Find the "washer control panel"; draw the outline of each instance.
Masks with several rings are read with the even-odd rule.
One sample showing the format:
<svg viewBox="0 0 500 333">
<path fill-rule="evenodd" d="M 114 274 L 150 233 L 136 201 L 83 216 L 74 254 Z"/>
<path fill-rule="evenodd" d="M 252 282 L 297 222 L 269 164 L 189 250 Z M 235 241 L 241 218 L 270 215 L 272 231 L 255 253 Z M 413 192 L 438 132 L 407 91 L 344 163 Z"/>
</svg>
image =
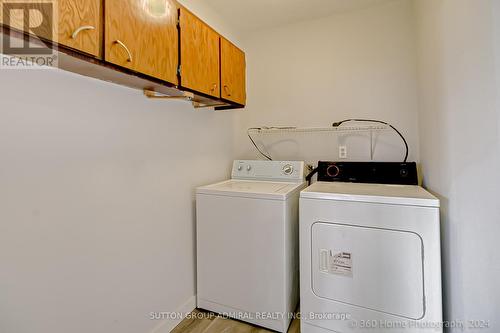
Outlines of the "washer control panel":
<svg viewBox="0 0 500 333">
<path fill-rule="evenodd" d="M 232 176 L 233 179 L 274 181 L 297 182 L 303 182 L 305 177 L 305 164 L 301 161 L 273 161 L 251 160 L 236 160 L 233 165 Z"/>
</svg>

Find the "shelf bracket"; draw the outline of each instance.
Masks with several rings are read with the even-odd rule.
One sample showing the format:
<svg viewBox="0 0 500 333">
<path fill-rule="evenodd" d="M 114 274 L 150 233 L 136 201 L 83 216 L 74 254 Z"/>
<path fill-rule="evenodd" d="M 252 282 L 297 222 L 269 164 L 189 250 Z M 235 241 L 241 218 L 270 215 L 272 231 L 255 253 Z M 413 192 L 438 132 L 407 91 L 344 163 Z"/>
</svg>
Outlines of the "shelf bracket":
<svg viewBox="0 0 500 333">
<path fill-rule="evenodd" d="M 222 103 L 206 104 L 201 102 L 195 101 L 195 97 L 194 93 L 188 92 L 183 92 L 182 95 L 173 95 L 175 96 L 161 94 L 153 90 L 148 89 L 144 89 L 144 94 L 147 98 L 154 99 L 159 99 L 180 100 L 184 100 L 192 103 L 193 107 L 196 109 L 202 108 L 217 107 L 223 107 L 229 105 L 226 103 Z"/>
<path fill-rule="evenodd" d="M 154 99 L 178 99 L 185 100 L 191 102 L 194 98 L 194 94 L 190 92 L 183 92 L 183 94 L 174 96 L 166 95 L 161 94 L 149 89 L 144 89 L 144 94 L 147 98 Z"/>
<path fill-rule="evenodd" d="M 225 103 L 224 103 L 206 104 L 198 102 L 193 101 L 192 103 L 194 108 L 202 108 L 217 107 L 221 107 L 229 105 Z"/>
</svg>

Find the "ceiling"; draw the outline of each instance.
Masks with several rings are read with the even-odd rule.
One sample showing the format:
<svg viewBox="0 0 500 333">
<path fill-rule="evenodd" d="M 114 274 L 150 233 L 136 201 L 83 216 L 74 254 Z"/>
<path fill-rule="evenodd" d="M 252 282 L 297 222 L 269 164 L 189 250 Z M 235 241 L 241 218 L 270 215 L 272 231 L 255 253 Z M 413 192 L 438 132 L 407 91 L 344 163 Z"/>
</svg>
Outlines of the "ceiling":
<svg viewBox="0 0 500 333">
<path fill-rule="evenodd" d="M 379 3 L 389 1 L 387 0 L 203 0 L 221 15 L 225 20 L 242 33 L 265 28 L 277 27 L 281 25 L 323 17 L 337 13 L 363 8 Z"/>
</svg>

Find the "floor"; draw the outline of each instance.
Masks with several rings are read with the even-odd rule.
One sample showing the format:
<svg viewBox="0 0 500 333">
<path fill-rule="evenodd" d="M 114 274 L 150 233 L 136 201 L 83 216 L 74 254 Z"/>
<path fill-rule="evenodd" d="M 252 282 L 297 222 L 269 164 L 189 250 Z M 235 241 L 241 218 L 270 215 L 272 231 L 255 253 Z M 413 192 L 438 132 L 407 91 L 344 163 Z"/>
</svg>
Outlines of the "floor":
<svg viewBox="0 0 500 333">
<path fill-rule="evenodd" d="M 182 321 L 171 333 L 267 333 L 272 331 L 249 324 L 239 321 L 216 316 L 216 314 L 202 310 L 195 309 L 190 316 Z M 288 333 L 300 333 L 300 323 L 298 319 L 295 319 L 291 324 Z"/>
</svg>

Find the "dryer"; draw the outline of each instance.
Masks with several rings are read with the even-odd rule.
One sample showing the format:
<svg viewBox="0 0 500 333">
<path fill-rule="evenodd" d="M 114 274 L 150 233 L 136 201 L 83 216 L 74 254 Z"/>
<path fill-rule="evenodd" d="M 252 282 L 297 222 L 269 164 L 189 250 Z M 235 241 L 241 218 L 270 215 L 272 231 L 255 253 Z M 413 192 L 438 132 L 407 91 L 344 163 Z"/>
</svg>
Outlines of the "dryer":
<svg viewBox="0 0 500 333">
<path fill-rule="evenodd" d="M 298 208 L 300 191 L 305 188 L 304 175 L 304 163 L 293 161 L 234 161 L 231 180 L 198 188 L 196 193 L 197 231 L 197 301 L 198 307 L 280 332 L 286 332 L 297 306 L 299 295 L 299 279 Z"/>
<path fill-rule="evenodd" d="M 397 185 L 336 182 L 318 182 L 301 192 L 300 202 L 301 333 L 352 332 L 404 332 L 408 333 L 429 331 L 441 332 L 442 321 L 439 200 L 421 187 L 414 185 Z M 325 179 L 325 175 L 320 175 L 320 179 Z"/>
</svg>

